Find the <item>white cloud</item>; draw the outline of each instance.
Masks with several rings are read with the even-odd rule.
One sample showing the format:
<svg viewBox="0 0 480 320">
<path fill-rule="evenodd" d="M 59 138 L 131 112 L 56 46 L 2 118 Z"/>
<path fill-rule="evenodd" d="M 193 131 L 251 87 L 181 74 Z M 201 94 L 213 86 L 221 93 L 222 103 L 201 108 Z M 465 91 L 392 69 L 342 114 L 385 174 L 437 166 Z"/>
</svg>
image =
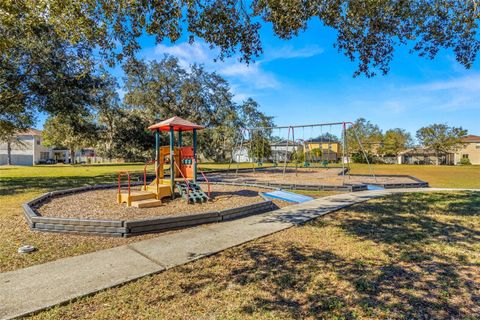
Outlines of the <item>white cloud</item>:
<svg viewBox="0 0 480 320">
<path fill-rule="evenodd" d="M 163 44 L 159 44 L 154 48 L 155 55 L 162 56 L 166 54 L 174 56 L 178 58 L 182 65 L 188 66 L 194 63 L 204 64 L 209 63 L 213 60 L 213 55 L 211 51 L 207 46 L 197 42 L 190 44 L 188 42 L 184 42 L 179 44 L 171 46 L 167 46 Z M 158 58 L 156 57 L 149 57 L 152 58 Z"/>
<path fill-rule="evenodd" d="M 445 115 L 468 110 L 473 111 L 472 116 L 476 114 L 480 118 L 480 74 L 470 74 L 468 75 L 461 75 L 447 79 L 427 81 L 419 84 L 406 86 L 399 84 L 395 86 L 388 84 L 382 84 L 380 80 L 377 85 L 359 86 L 350 91 L 347 104 L 349 104 L 356 109 L 368 114 L 374 114 L 379 113 L 395 117 L 404 116 L 409 114 L 413 116 L 421 114 L 429 114 L 433 117 L 441 115 Z"/>
<path fill-rule="evenodd" d="M 268 62 L 279 59 L 305 58 L 323 53 L 323 49 L 317 46 L 309 46 L 301 48 L 295 48 L 291 46 L 285 46 L 278 48 L 271 48 L 267 49 L 263 59 L 249 64 L 243 63 L 238 61 L 237 57 L 228 58 L 223 61 L 214 61 L 218 54 L 218 49 L 210 49 L 206 42 L 198 41 L 192 44 L 184 42 L 170 46 L 162 44 L 157 45 L 153 51 L 146 51 L 145 58 L 150 60 L 161 58 L 164 54 L 168 54 L 177 57 L 181 66 L 187 68 L 194 63 L 201 64 L 209 71 L 214 71 L 228 79 L 232 86 L 236 88 L 234 93 L 236 100 L 243 100 L 247 97 L 261 94 L 261 91 L 267 89 L 277 89 L 281 87 L 281 83 L 277 78 L 275 74 L 266 70 L 263 66 Z"/>
<path fill-rule="evenodd" d="M 268 49 L 265 55 L 265 61 L 270 61 L 280 59 L 306 58 L 312 57 L 320 54 L 324 52 L 323 48 L 322 48 L 317 45 L 311 45 L 305 47 L 299 48 L 295 48 L 291 46 L 285 46 L 278 48 L 274 48 Z"/>
<path fill-rule="evenodd" d="M 431 82 L 414 87 L 412 88 L 429 91 L 445 91 L 450 90 L 473 91 L 480 91 L 480 74 L 475 74 L 466 76 Z"/>
</svg>

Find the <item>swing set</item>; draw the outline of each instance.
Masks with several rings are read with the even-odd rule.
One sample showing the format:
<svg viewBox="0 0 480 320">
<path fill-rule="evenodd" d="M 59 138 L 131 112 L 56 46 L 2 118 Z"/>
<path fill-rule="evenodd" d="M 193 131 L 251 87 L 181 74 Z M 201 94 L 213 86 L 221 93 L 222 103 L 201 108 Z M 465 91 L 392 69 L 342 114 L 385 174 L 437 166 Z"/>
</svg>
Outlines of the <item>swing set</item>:
<svg viewBox="0 0 480 320">
<path fill-rule="evenodd" d="M 369 168 L 371 175 L 376 179 L 374 174 L 366 152 L 360 140 L 353 122 L 333 122 L 329 123 L 323 123 L 303 125 L 296 125 L 269 127 L 240 128 L 239 138 L 233 145 L 232 156 L 228 168 L 229 172 L 235 160 L 236 165 L 235 176 L 237 176 L 240 165 L 241 159 L 240 155 L 246 145 L 249 145 L 248 155 L 247 159 L 251 159 L 252 169 L 255 174 L 255 168 L 264 167 L 266 163 L 269 159 L 274 167 L 278 166 L 277 159 L 283 162 L 282 173 L 284 177 L 287 172 L 287 167 L 295 167 L 295 175 L 300 168 L 322 168 L 327 169 L 331 163 L 341 163 L 342 175 L 344 177 L 349 174 L 350 168 L 350 160 L 349 156 L 347 130 L 350 129 L 353 134 L 353 138 L 358 144 Z M 272 149 L 272 132 L 277 132 L 280 134 L 276 137 L 282 138 L 281 131 L 286 130 L 286 140 L 274 143 L 275 146 L 279 146 L 282 150 L 277 152 L 275 157 L 271 157 L 272 150 L 267 157 L 265 153 L 267 147 Z M 302 129 L 303 137 L 295 139 L 295 133 Z M 333 133 L 335 129 L 340 132 L 340 140 Z M 303 161 L 299 161 L 299 153 L 300 149 L 303 155 Z M 310 136 L 306 138 L 305 133 L 306 129 L 310 129 Z M 314 134 L 315 130 L 321 134 L 315 138 Z M 283 155 L 280 160 L 277 156 L 283 151 Z M 240 151 L 235 155 L 234 150 Z"/>
</svg>

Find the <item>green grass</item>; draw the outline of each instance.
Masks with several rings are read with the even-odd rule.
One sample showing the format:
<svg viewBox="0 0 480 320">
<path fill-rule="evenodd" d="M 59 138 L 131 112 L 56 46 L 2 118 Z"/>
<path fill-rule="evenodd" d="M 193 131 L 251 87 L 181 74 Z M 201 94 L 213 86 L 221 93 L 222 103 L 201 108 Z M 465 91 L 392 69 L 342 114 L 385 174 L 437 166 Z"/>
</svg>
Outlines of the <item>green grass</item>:
<svg viewBox="0 0 480 320">
<path fill-rule="evenodd" d="M 428 182 L 431 187 L 462 188 L 480 188 L 480 166 L 445 166 L 423 165 L 373 165 L 372 167 L 375 174 L 396 174 L 411 175 Z M 352 164 L 351 168 L 351 172 L 357 174 L 369 174 L 370 172 L 368 166 L 363 164 Z"/>
<path fill-rule="evenodd" d="M 127 170 L 132 172 L 134 181 L 142 178 L 143 164 L 107 164 L 105 165 L 51 165 L 28 167 L 0 166 L 0 201 L 1 205 L 0 218 L 0 232 L 2 239 L 0 246 L 0 272 L 12 270 L 65 257 L 111 247 L 146 238 L 156 236 L 152 235 L 125 239 L 111 239 L 92 237 L 33 232 L 28 229 L 22 214 L 21 204 L 48 191 L 95 184 L 115 183 L 117 179 L 116 172 L 120 170 Z M 430 182 L 431 186 L 440 187 L 455 187 L 480 188 L 480 166 L 449 167 L 439 166 L 378 165 L 374 167 L 377 173 L 400 174 L 409 174 Z M 15 252 L 19 247 L 26 244 L 30 244 L 35 246 L 39 249 L 34 255 L 20 255 Z M 229 164 L 213 164 L 209 163 L 199 165 L 204 170 L 225 169 Z M 366 165 L 353 165 L 352 169 L 353 173 L 369 173 Z M 315 197 L 328 195 L 331 193 L 315 193 L 301 192 Z M 251 164 L 245 163 L 239 167 L 251 167 Z"/>
<path fill-rule="evenodd" d="M 477 319 L 480 312 L 480 193 L 464 192 L 395 195 L 359 204 L 315 220 L 302 226 L 292 228 L 225 251 L 220 254 L 129 283 L 36 315 L 35 319 L 111 319 L 115 318 L 156 319 L 193 319 L 197 318 L 220 319 Z"/>
<path fill-rule="evenodd" d="M 24 218 L 21 205 L 31 199 L 49 191 L 87 185 L 116 183 L 116 172 L 120 170 L 129 170 L 139 177 L 144 165 L 134 164 L 121 164 L 119 165 L 81 165 L 77 166 L 63 165 L 24 167 L 14 167 L 0 166 L 0 234 L 2 234 L 2 240 L 0 244 L 0 272 L 3 272 L 42 263 L 64 257 L 72 256 L 107 248 L 154 236 L 153 235 L 127 239 L 117 238 L 107 238 L 35 232 L 29 230 Z M 39 250 L 32 254 L 22 255 L 17 253 L 18 247 L 28 244 L 33 245 Z"/>
<path fill-rule="evenodd" d="M 132 181 L 142 181 L 144 164 L 140 163 L 132 164 L 66 165 L 42 165 L 30 167 L 20 166 L 0 166 L 0 234 L 2 235 L 0 245 L 0 272 L 8 271 L 54 260 L 65 257 L 77 255 L 125 244 L 156 236 L 155 234 L 125 239 L 121 238 L 109 238 L 36 232 L 31 231 L 26 224 L 21 207 L 22 204 L 46 192 L 88 185 L 117 183 L 117 171 L 129 171 L 132 175 Z M 34 254 L 24 255 L 16 253 L 19 247 L 28 244 L 35 246 L 38 250 Z M 205 170 L 226 169 L 229 164 L 202 164 L 201 168 Z M 251 167 L 251 164 L 240 164 L 240 168 Z M 148 170 L 152 171 L 151 165 Z"/>
</svg>

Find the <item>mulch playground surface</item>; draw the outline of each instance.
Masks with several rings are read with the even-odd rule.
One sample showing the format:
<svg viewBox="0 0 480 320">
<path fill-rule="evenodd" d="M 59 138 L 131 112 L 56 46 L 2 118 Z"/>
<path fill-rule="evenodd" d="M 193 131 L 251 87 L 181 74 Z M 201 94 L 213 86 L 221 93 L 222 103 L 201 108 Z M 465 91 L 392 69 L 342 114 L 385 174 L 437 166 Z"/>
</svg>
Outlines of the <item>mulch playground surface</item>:
<svg viewBox="0 0 480 320">
<path fill-rule="evenodd" d="M 260 202 L 265 200 L 257 193 L 271 191 L 270 189 L 266 189 L 243 186 L 228 186 L 211 184 L 211 193 L 212 201 L 200 204 L 187 204 L 185 199 L 178 197 L 174 200 L 165 198 L 162 206 L 151 208 L 145 208 L 127 207 L 126 204 L 117 204 L 116 199 L 117 189 L 112 189 L 94 190 L 75 194 L 71 194 L 53 198 L 42 204 L 37 210 L 43 216 L 74 218 L 130 220 L 149 218 L 160 216 L 174 216 L 222 210 Z M 290 203 L 275 200 L 274 203 L 279 207 L 283 207 Z M 207 184 L 201 184 L 202 189 L 207 192 Z M 139 190 L 139 187 L 132 190 Z"/>
<path fill-rule="evenodd" d="M 376 179 L 372 176 L 368 175 L 356 176 L 350 176 L 346 174 L 342 177 L 342 168 L 306 168 L 300 167 L 296 170 L 290 167 L 286 169 L 285 176 L 283 173 L 283 167 L 265 168 L 253 171 L 239 171 L 235 174 L 235 166 L 232 165 L 233 172 L 226 172 L 212 173 L 208 174 L 208 178 L 212 181 L 220 181 L 242 183 L 276 183 L 293 184 L 316 185 L 336 185 L 351 184 L 355 185 L 364 184 L 388 184 L 415 183 L 416 181 L 407 177 L 376 177 Z"/>
</svg>

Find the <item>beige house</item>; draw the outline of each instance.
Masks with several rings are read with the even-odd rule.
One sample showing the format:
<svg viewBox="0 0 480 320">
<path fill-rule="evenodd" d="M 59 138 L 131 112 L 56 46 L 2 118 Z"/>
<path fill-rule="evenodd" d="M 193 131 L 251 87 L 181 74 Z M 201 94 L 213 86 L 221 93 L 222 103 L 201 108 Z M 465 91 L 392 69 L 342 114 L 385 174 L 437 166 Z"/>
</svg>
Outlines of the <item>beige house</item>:
<svg viewBox="0 0 480 320">
<path fill-rule="evenodd" d="M 480 136 L 468 135 L 462 141 L 463 144 L 454 152 L 449 153 L 438 156 L 438 164 L 449 165 L 456 165 L 460 164 L 462 158 L 467 158 L 472 165 L 480 165 Z M 414 148 L 408 149 L 400 153 L 398 157 L 398 164 L 437 164 L 437 158 L 434 151 L 430 149 L 417 147 L 419 148 Z"/>
<path fill-rule="evenodd" d="M 474 165 L 480 165 L 480 136 L 472 135 L 467 135 L 462 141 L 464 144 L 461 149 L 454 153 L 454 163 L 456 164 L 460 163 L 461 159 L 465 158 L 469 159 L 470 163 Z"/>
</svg>

